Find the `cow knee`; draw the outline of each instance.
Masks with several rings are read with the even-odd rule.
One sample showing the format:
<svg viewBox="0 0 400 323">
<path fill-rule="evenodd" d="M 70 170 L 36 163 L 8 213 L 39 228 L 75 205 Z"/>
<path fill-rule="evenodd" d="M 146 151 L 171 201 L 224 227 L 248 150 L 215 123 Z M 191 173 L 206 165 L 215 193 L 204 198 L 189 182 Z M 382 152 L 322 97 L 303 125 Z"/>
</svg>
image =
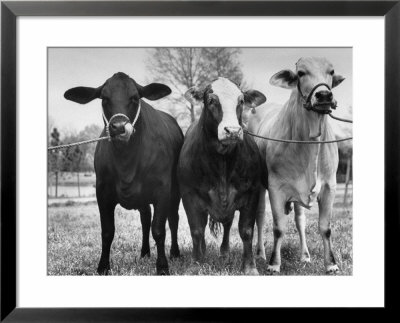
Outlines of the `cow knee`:
<svg viewBox="0 0 400 323">
<path fill-rule="evenodd" d="M 253 236 L 253 232 L 252 228 L 241 228 L 239 234 L 240 232 L 240 235 L 243 241 L 247 241 L 252 240 Z"/>
<path fill-rule="evenodd" d="M 282 238 L 285 232 L 284 231 L 282 228 L 274 228 L 273 230 L 273 234 L 275 239 L 279 239 Z"/>
<path fill-rule="evenodd" d="M 331 238 L 331 235 L 332 233 L 330 228 L 329 225 L 321 225 L 321 223 L 319 226 L 319 230 L 322 237 L 329 239 Z"/>
<path fill-rule="evenodd" d="M 165 230 L 161 230 L 163 229 L 153 227 L 152 230 L 153 239 L 157 242 L 157 241 L 164 240 L 165 238 Z"/>
<path fill-rule="evenodd" d="M 199 229 L 194 229 L 196 230 L 192 230 L 191 234 L 193 239 L 194 240 L 198 241 L 202 239 L 204 237 L 204 233 L 203 230 Z"/>
</svg>

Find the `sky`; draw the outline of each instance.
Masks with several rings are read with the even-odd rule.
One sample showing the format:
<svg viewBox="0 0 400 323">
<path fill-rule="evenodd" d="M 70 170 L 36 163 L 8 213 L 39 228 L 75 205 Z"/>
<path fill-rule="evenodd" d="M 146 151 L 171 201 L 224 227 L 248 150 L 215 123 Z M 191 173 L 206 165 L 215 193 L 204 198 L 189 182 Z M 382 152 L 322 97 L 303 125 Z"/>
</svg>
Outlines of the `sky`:
<svg viewBox="0 0 400 323">
<path fill-rule="evenodd" d="M 48 48 L 48 114 L 53 125 L 57 127 L 63 132 L 73 132 L 81 130 L 88 125 L 94 124 L 103 125 L 100 99 L 87 104 L 82 105 L 66 100 L 63 95 L 65 91 L 73 87 L 80 86 L 99 87 L 107 79 L 117 72 L 123 72 L 131 76 L 142 86 L 152 82 L 149 73 L 146 69 L 146 61 L 148 57 L 149 49 L 143 48 Z M 269 84 L 269 77 L 283 69 L 295 69 L 295 64 L 299 58 L 306 56 L 326 57 L 333 65 L 336 73 L 346 77 L 345 81 L 333 91 L 338 104 L 336 115 L 346 116 L 352 103 L 352 48 L 241 48 L 241 54 L 239 58 L 246 84 L 250 88 L 258 90 L 265 94 L 269 102 L 284 104 L 290 96 L 290 90 L 275 87 Z M 162 100 L 158 106 L 162 105 Z"/>
</svg>

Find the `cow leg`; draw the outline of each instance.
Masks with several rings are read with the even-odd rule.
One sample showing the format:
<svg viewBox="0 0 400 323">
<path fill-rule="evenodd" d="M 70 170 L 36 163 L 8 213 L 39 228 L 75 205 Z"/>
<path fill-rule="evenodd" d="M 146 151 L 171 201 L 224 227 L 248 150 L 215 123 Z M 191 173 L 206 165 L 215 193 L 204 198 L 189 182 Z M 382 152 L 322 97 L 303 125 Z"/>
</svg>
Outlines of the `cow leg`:
<svg viewBox="0 0 400 323">
<path fill-rule="evenodd" d="M 295 212 L 295 220 L 300 239 L 301 255 L 301 261 L 307 263 L 311 262 L 310 256 L 307 245 L 306 240 L 305 227 L 306 229 L 306 216 L 304 210 L 304 208 L 296 203 L 295 204 L 294 208 Z"/>
<path fill-rule="evenodd" d="M 232 220 L 228 222 L 224 224 L 223 223 L 224 230 L 223 239 L 220 248 L 220 254 L 222 257 L 226 257 L 229 255 L 230 245 L 229 239 L 230 237 L 230 231 L 233 221 L 234 220 Z"/>
<path fill-rule="evenodd" d="M 112 194 L 104 189 L 97 188 L 96 191 L 97 199 L 100 213 L 101 227 L 102 249 L 100 260 L 98 266 L 97 271 L 99 275 L 108 275 L 110 268 L 110 250 L 111 246 L 114 236 L 115 231 L 114 214 L 116 204 L 117 204 Z"/>
<path fill-rule="evenodd" d="M 318 200 L 319 208 L 319 230 L 323 240 L 324 250 L 324 262 L 326 273 L 331 274 L 339 273 L 339 269 L 337 265 L 332 248 L 331 231 L 330 227 L 330 223 L 332 212 L 333 205 L 336 189 L 328 185 L 323 186 Z"/>
<path fill-rule="evenodd" d="M 168 211 L 170 206 L 170 202 L 169 198 L 163 198 L 154 205 L 154 214 L 152 224 L 152 236 L 156 243 L 157 251 L 156 271 L 157 275 L 169 275 L 168 263 L 165 252 L 166 223 L 168 215 Z M 164 194 L 164 196 L 168 196 L 170 194 Z"/>
<path fill-rule="evenodd" d="M 265 205 L 266 193 L 266 189 L 262 188 L 260 191 L 259 201 L 257 210 L 256 219 L 258 235 L 257 246 L 256 257 L 266 260 L 265 248 L 264 245 L 264 235 L 263 231 L 265 222 Z"/>
<path fill-rule="evenodd" d="M 178 244 L 178 232 L 179 214 L 178 212 L 179 208 L 180 198 L 178 194 L 174 194 L 172 198 L 171 206 L 168 218 L 169 227 L 171 232 L 171 239 L 170 258 L 176 258 L 180 257 L 180 252 Z"/>
<path fill-rule="evenodd" d="M 271 206 L 273 218 L 273 226 L 274 244 L 273 249 L 269 263 L 267 267 L 267 271 L 271 273 L 279 273 L 281 264 L 281 247 L 284 235 L 286 231 L 287 225 L 287 216 L 285 213 L 285 205 L 286 201 L 282 197 L 275 193 L 270 191 L 270 196 Z"/>
<path fill-rule="evenodd" d="M 205 228 L 207 224 L 207 220 L 208 213 L 204 210 L 202 210 L 197 200 L 193 196 L 192 194 L 187 194 L 182 197 L 182 201 L 186 212 L 191 233 L 192 238 L 193 246 L 192 256 L 194 261 L 203 261 L 206 250 L 205 237 L 204 239 L 205 232 Z"/>
<path fill-rule="evenodd" d="M 140 213 L 140 217 L 142 228 L 142 241 L 141 256 L 142 258 L 146 256 L 150 258 L 150 247 L 149 240 L 151 225 L 151 210 L 150 205 L 148 205 L 138 210 Z"/>
<path fill-rule="evenodd" d="M 252 244 L 257 207 L 259 197 L 257 192 L 252 198 L 252 200 L 249 206 L 245 207 L 240 210 L 239 227 L 239 233 L 243 243 L 243 254 L 242 269 L 245 275 L 258 275 L 258 270 L 256 269 L 256 265 L 255 260 L 253 256 Z"/>
</svg>

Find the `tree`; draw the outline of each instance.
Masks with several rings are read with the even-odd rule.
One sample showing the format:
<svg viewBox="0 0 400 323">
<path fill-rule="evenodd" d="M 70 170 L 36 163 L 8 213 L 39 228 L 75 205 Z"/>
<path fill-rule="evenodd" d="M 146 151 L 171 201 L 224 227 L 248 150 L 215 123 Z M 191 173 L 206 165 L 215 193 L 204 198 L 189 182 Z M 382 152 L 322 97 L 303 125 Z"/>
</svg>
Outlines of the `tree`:
<svg viewBox="0 0 400 323">
<path fill-rule="evenodd" d="M 49 151 L 48 166 L 50 172 L 54 172 L 55 176 L 55 195 L 57 198 L 58 192 L 58 173 L 60 168 L 61 158 L 61 152 L 58 150 L 51 150 L 53 151 Z M 50 135 L 50 146 L 57 146 L 61 144 L 60 138 L 60 134 L 57 128 L 53 128 L 53 130 Z"/>
<path fill-rule="evenodd" d="M 243 76 L 238 58 L 240 54 L 240 49 L 230 48 L 157 48 L 150 51 L 147 66 L 155 81 L 163 82 L 172 88 L 173 93 L 168 97 L 170 101 L 169 110 L 177 120 L 186 119 L 190 116 L 190 123 L 195 122 L 198 109 L 183 98 L 184 93 L 190 88 L 194 86 L 201 86 L 215 79 L 220 76 L 226 77 L 239 84 L 242 80 Z"/>
<path fill-rule="evenodd" d="M 87 126 L 82 130 L 78 132 L 71 132 L 67 134 L 62 138 L 65 143 L 71 143 L 97 138 L 101 134 L 102 128 L 96 124 L 92 124 Z M 88 144 L 79 146 L 81 153 L 80 167 L 80 171 L 94 171 L 94 166 L 93 164 L 96 145 L 95 143 Z M 61 166 L 62 170 L 67 171 L 71 170 L 71 165 L 65 150 L 64 151 L 64 157 L 63 162 Z"/>
<path fill-rule="evenodd" d="M 236 83 L 240 85 L 243 80 L 243 74 L 241 70 L 241 65 L 238 63 L 237 58 L 241 53 L 240 49 L 230 48 L 205 48 L 202 50 L 204 58 L 209 64 L 208 66 L 210 75 L 212 76 L 211 80 L 216 78 L 220 76 L 226 77 Z"/>
</svg>

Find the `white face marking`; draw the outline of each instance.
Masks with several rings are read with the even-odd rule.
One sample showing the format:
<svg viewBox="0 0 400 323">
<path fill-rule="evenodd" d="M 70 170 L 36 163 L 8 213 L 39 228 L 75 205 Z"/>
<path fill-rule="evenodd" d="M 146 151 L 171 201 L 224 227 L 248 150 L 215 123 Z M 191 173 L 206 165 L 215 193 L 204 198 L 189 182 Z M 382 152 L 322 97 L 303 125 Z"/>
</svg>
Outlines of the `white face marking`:
<svg viewBox="0 0 400 323">
<path fill-rule="evenodd" d="M 227 133 L 224 128 L 229 128 L 240 131 L 239 139 L 243 139 L 243 132 L 237 118 L 236 110 L 238 103 L 238 101 L 243 94 L 237 86 L 237 85 L 225 78 L 220 77 L 213 83 L 211 87 L 215 95 L 218 96 L 222 111 L 222 119 L 218 127 L 218 139 L 221 140 L 227 139 Z"/>
</svg>

